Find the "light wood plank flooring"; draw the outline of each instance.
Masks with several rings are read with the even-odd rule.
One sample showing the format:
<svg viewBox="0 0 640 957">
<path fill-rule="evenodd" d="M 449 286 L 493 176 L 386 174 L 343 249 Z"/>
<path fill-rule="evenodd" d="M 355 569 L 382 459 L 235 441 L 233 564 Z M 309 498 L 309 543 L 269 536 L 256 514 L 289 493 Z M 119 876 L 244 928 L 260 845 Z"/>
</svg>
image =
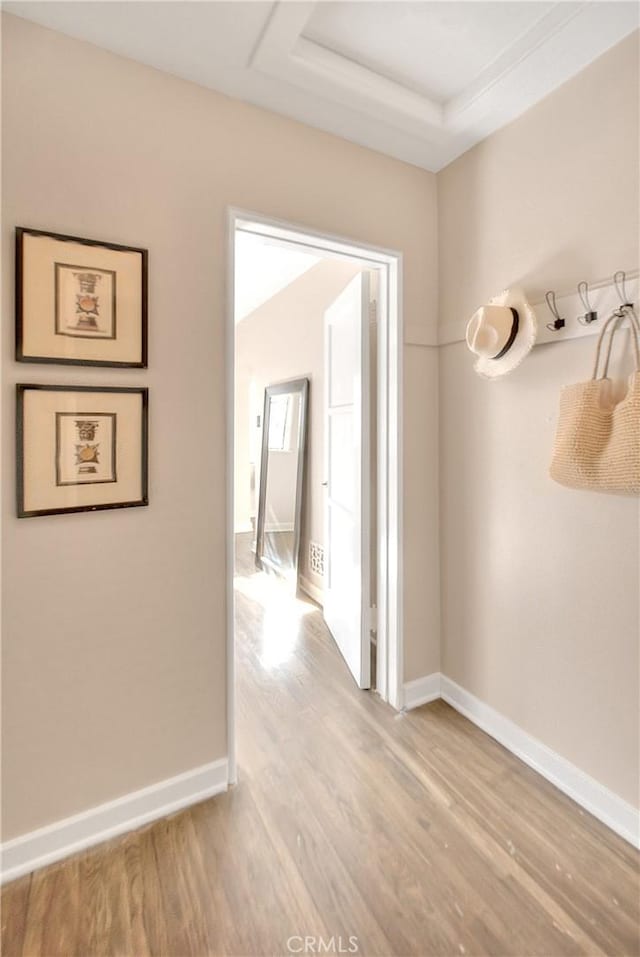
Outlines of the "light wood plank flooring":
<svg viewBox="0 0 640 957">
<path fill-rule="evenodd" d="M 2 897 L 3 957 L 141 955 L 284 955 L 304 947 L 300 938 L 312 937 L 306 952 L 337 952 L 357 945 L 359 955 L 501 955 L 505 957 L 640 954 L 638 853 L 441 701 L 399 717 L 373 694 L 356 690 L 315 606 L 288 602 L 253 567 L 243 541 L 238 578 L 238 719 L 240 783 L 229 793 L 5 886 Z"/>
</svg>

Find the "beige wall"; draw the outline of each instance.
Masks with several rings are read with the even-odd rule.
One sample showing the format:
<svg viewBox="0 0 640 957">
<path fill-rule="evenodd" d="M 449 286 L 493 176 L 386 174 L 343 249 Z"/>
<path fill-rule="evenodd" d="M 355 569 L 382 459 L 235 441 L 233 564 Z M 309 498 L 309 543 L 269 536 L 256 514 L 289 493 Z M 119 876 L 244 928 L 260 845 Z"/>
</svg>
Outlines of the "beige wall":
<svg viewBox="0 0 640 957">
<path fill-rule="evenodd" d="M 568 491 L 546 477 L 561 385 L 588 377 L 595 341 L 591 338 L 537 348 L 521 368 L 502 382 L 486 383 L 474 374 L 470 355 L 462 343 L 441 348 L 441 500 L 443 672 L 628 801 L 638 803 L 639 499 Z M 528 113 L 469 152 L 438 174 L 441 322 L 466 319 L 478 305 L 510 283 L 521 282 L 534 301 L 549 287 L 566 294 L 582 279 L 595 280 L 638 267 L 638 37 L 636 33 Z"/>
<path fill-rule="evenodd" d="M 293 378 L 308 377 L 310 381 L 308 419 L 307 464 L 305 487 L 305 511 L 303 519 L 300 573 L 312 584 L 321 589 L 324 581 L 309 568 L 308 543 L 312 540 L 322 545 L 324 541 L 324 431 L 323 406 L 324 382 L 324 312 L 361 268 L 357 264 L 332 259 L 321 261 L 241 321 L 236 328 L 236 495 L 239 506 L 244 502 L 244 509 L 240 513 L 236 507 L 236 521 L 240 526 L 248 521 L 249 453 L 248 416 L 250 382 L 255 382 L 260 409 L 266 385 Z M 259 485 L 259 462 L 256 474 L 256 490 Z"/>
<path fill-rule="evenodd" d="M 429 343 L 436 337 L 436 178 L 418 169 L 23 21 L 3 16 L 3 473 L 14 471 L 14 382 L 144 384 L 150 387 L 150 508 L 16 520 L 12 479 L 4 482 L 3 825 L 6 839 L 226 754 L 224 541 L 225 527 L 225 215 L 229 204 L 403 252 L 404 304 L 407 343 Z M 146 247 L 150 250 L 149 372 L 17 365 L 12 361 L 13 229 L 16 224 Z M 423 583 L 437 572 L 437 488 L 432 481 L 437 442 L 420 405 L 437 403 L 437 382 L 432 350 L 409 344 L 405 350 L 405 568 L 420 564 L 424 573 L 405 582 L 406 679 L 438 667 L 437 596 L 425 603 Z"/>
<path fill-rule="evenodd" d="M 404 539 L 404 619 L 405 635 L 422 633 L 423 641 L 404 640 L 404 678 L 406 682 L 440 671 L 440 650 L 429 638 L 434 632 L 440 636 L 440 563 L 432 560 L 433 543 L 438 541 L 439 529 L 438 484 L 439 480 L 437 439 L 439 430 L 439 349 L 431 347 L 405 349 L 404 362 L 404 515 L 403 531 Z M 435 449 L 431 440 L 435 436 Z"/>
</svg>

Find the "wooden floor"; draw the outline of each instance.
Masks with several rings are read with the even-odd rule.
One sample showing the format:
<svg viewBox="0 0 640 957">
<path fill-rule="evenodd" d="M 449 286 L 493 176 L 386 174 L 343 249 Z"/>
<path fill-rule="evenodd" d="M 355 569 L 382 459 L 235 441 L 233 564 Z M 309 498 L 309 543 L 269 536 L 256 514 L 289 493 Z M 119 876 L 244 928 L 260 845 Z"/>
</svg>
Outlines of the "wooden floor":
<svg viewBox="0 0 640 957">
<path fill-rule="evenodd" d="M 546 955 L 639 955 L 638 853 L 441 701 L 399 716 L 374 695 L 356 690 L 315 606 L 285 599 L 278 588 L 256 572 L 244 552 L 238 576 L 238 717 L 240 784 L 229 793 L 8 885 L 3 891 L 3 957 L 126 955 L 280 955 L 299 952 L 320 953 L 356 952 L 368 955 Z"/>
</svg>

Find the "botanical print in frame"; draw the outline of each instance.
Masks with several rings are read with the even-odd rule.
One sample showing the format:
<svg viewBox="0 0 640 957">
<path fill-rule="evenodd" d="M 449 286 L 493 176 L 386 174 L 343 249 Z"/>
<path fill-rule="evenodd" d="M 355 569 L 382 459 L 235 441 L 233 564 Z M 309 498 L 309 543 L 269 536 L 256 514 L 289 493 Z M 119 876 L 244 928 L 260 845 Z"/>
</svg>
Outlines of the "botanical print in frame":
<svg viewBox="0 0 640 957">
<path fill-rule="evenodd" d="M 117 414 L 112 412 L 105 413 L 99 412 L 56 412 L 56 486 L 117 482 Z"/>
<path fill-rule="evenodd" d="M 17 488 L 18 518 L 69 512 L 148 505 L 148 392 L 147 388 L 25 385 L 17 385 Z"/>
<path fill-rule="evenodd" d="M 89 365 L 147 367 L 147 291 L 148 255 L 145 249 L 79 238 L 20 227 L 16 229 L 16 359 L 21 361 Z"/>
<path fill-rule="evenodd" d="M 84 338 L 116 339 L 116 271 L 55 262 L 54 266 L 55 270 L 55 326 L 56 334 Z"/>
</svg>

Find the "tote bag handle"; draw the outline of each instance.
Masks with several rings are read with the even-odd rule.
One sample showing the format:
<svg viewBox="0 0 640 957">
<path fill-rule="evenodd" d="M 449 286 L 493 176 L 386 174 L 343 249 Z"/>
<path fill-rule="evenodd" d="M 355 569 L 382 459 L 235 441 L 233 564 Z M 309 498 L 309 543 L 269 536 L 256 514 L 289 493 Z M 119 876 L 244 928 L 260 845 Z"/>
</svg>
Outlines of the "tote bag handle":
<svg viewBox="0 0 640 957">
<path fill-rule="evenodd" d="M 594 381 L 598 378 L 607 378 L 614 336 L 619 329 L 625 318 L 629 318 L 631 326 L 631 337 L 634 349 L 636 372 L 640 372 L 640 326 L 634 310 L 632 306 L 624 306 L 614 312 L 605 323 L 600 334 L 598 341 L 592 378 Z M 602 346 L 607 330 L 613 324 L 609 338 L 602 375 L 598 375 Z"/>
</svg>

